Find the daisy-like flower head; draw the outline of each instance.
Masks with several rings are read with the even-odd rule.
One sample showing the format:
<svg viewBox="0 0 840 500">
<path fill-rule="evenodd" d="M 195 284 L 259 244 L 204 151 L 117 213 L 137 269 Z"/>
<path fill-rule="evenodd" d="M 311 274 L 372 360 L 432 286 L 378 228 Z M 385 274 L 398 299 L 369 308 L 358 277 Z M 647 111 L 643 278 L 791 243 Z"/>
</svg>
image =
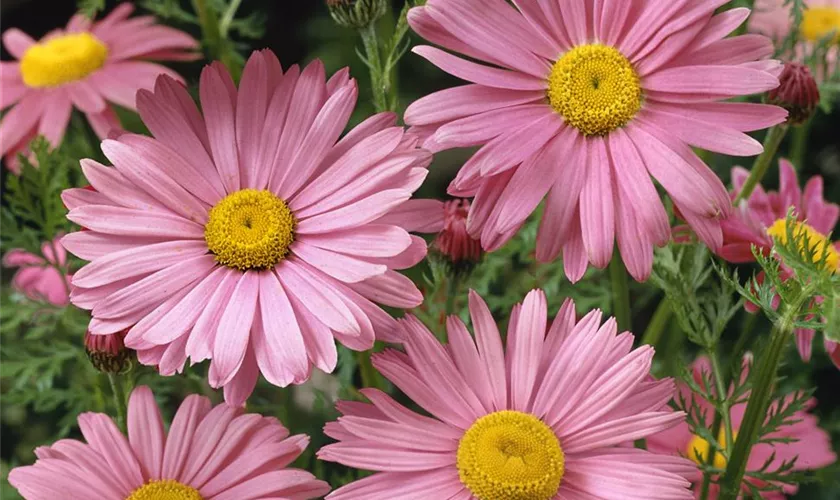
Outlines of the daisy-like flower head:
<svg viewBox="0 0 840 500">
<path fill-rule="evenodd" d="M 12 249 L 3 256 L 3 265 L 7 267 L 19 267 L 11 282 L 13 288 L 33 300 L 45 301 L 56 306 L 65 306 L 70 303 L 68 293 L 71 275 L 65 275 L 56 269 L 55 265 L 66 267 L 67 254 L 57 238 L 53 241 L 43 243 L 41 248 L 42 256 L 31 253 L 21 249 Z"/>
<path fill-rule="evenodd" d="M 69 219 L 88 229 L 65 236 L 62 242 L 72 253 L 91 262 L 74 275 L 72 303 L 92 311 L 91 334 L 108 334 L 129 328 L 125 342 L 145 365 L 157 365 L 163 375 L 181 370 L 188 356 L 195 362 L 212 358 L 208 379 L 214 387 L 225 386 L 226 401 L 241 404 L 252 391 L 260 372 L 273 384 L 282 386 L 307 380 L 312 364 L 330 373 L 336 365 L 335 338 L 353 350 L 371 349 L 376 331 L 386 334 L 395 330 L 394 320 L 372 301 L 406 309 L 422 303 L 422 295 L 410 280 L 393 270 L 413 266 L 425 256 L 426 244 L 399 227 L 377 220 L 408 199 L 425 178 L 431 154 L 415 148 L 417 138 L 394 126 L 396 116 L 387 112 L 368 119 L 339 140 L 356 103 L 357 87 L 345 69 L 326 81 L 323 64 L 317 60 L 301 70 L 295 65 L 283 72 L 273 52 L 255 52 L 246 65 L 238 90 L 221 63 L 204 68 L 200 83 L 201 114 L 184 87 L 165 75 L 158 79 L 154 92 L 138 92 L 139 113 L 155 138 L 128 134 L 103 142 L 102 149 L 114 167 L 83 159 L 81 168 L 95 190 L 69 189 L 63 195 Z"/>
<path fill-rule="evenodd" d="M 690 461 L 637 449 L 627 444 L 678 424 L 684 416 L 667 408 L 675 387 L 672 379 L 654 381 L 649 373 L 653 350 L 649 345 L 633 350 L 633 335 L 627 331 L 618 335 L 613 317 L 601 325 L 602 311 L 594 310 L 576 322 L 573 302 L 567 299 L 549 329 L 544 292 L 534 290 L 512 311 L 505 349 L 488 307 L 473 291 L 468 302 L 476 340 L 456 316 L 447 319 L 449 346 L 444 346 L 413 316 L 401 321 L 406 340 L 406 353 L 390 350 L 374 356 L 373 363 L 378 370 L 431 416 L 415 413 L 377 389 L 361 390 L 372 404 L 342 401 L 336 405 L 343 416 L 325 426 L 325 433 L 340 442 L 322 447 L 319 458 L 379 472 L 341 488 L 328 497 L 333 500 L 364 498 L 369 500 L 414 499 L 542 500 L 568 498 L 676 499 L 692 497 L 688 478 L 697 472 Z"/>
<path fill-rule="evenodd" d="M 733 211 L 732 215 L 722 223 L 724 242 L 718 254 L 731 263 L 751 263 L 756 261 L 751 248 L 756 247 L 766 254 L 772 249 L 775 239 L 784 243 L 788 237 L 787 215 L 792 208 L 797 218 L 791 232 L 795 235 L 806 233 L 816 257 L 827 253 L 826 265 L 840 273 L 840 242 L 831 242 L 828 237 L 840 219 L 840 206 L 823 199 L 823 179 L 819 176 L 811 177 L 803 191 L 800 187 L 795 168 L 788 160 L 780 160 L 779 192 L 767 191 L 758 185 L 749 198 Z M 814 331 L 806 328 L 797 328 L 797 346 L 803 360 L 810 361 Z M 744 168 L 737 167 L 732 170 L 733 191 L 730 196 L 734 199 L 741 190 L 749 174 Z M 825 347 L 834 363 L 840 368 L 840 345 L 825 339 Z M 747 302 L 746 307 L 752 311 L 757 311 L 757 305 Z M 764 277 L 763 272 L 756 277 L 761 282 Z"/>
<path fill-rule="evenodd" d="M 207 397 L 189 395 L 180 406 L 167 432 L 152 393 L 148 387 L 140 386 L 133 391 L 129 400 L 127 417 L 128 437 L 124 436 L 109 416 L 99 413 L 82 413 L 77 420 L 86 442 L 64 439 L 35 450 L 37 460 L 34 465 L 15 468 L 9 474 L 9 482 L 28 500 L 83 499 L 113 500 L 237 500 L 276 498 L 303 500 L 321 497 L 329 491 L 329 485 L 303 470 L 286 468 L 307 448 L 309 438 L 305 435 L 289 436 L 289 431 L 275 418 L 243 413 L 242 409 L 224 404 L 213 407 Z"/>
<path fill-rule="evenodd" d="M 799 35 L 801 42 L 796 48 L 796 56 L 798 60 L 803 60 L 806 55 L 812 53 L 816 44 L 834 34 L 834 38 L 829 40 L 829 49 L 826 55 L 828 64 L 825 68 L 819 67 L 816 76 L 819 81 L 835 72 L 838 57 L 840 53 L 840 0 L 805 0 L 806 8 L 804 12 Z M 754 6 L 755 12 L 750 18 L 748 25 L 749 31 L 766 35 L 777 41 L 785 39 L 794 28 L 791 13 L 792 4 L 785 5 L 785 0 L 756 0 Z"/>
<path fill-rule="evenodd" d="M 135 110 L 135 94 L 140 89 L 151 89 L 158 74 L 167 74 L 179 80 L 177 73 L 148 60 L 190 60 L 198 58 L 198 42 L 184 32 L 156 24 L 152 16 L 128 18 L 133 9 L 132 3 L 122 3 L 102 20 L 94 22 L 80 14 L 73 16 L 65 29 L 54 30 L 37 42 L 17 28 L 6 29 L 2 37 L 5 48 L 17 61 L 0 63 L 0 110 L 12 106 L 0 124 L 0 156 L 26 150 L 27 143 L 36 135 L 44 135 L 53 147 L 61 142 L 74 107 L 85 113 L 89 122 L 98 135 L 104 139 L 112 128 L 119 128 L 119 122 L 109 102 Z M 14 171 L 19 167 L 13 159 L 8 164 Z"/>
<path fill-rule="evenodd" d="M 791 439 L 791 442 L 761 443 L 753 445 L 747 464 L 747 471 L 759 471 L 772 456 L 768 470 L 776 470 L 781 464 L 798 456 L 794 471 L 816 469 L 827 466 L 835 462 L 837 458 L 833 451 L 829 434 L 818 426 L 817 418 L 808 411 L 816 404 L 816 400 L 810 400 L 806 411 L 796 412 L 792 418 L 796 423 L 783 427 L 771 437 L 778 439 Z M 705 464 L 711 447 L 709 442 L 701 437 L 693 434 L 686 423 L 682 422 L 677 426 L 647 438 L 647 449 L 657 453 L 668 453 L 687 457 L 699 464 Z M 696 403 L 709 418 L 715 413 L 714 406 L 706 400 L 696 395 L 684 384 L 680 384 L 678 390 L 684 400 L 690 403 Z M 747 404 L 741 402 L 730 409 L 734 440 L 737 441 L 738 428 L 741 424 Z M 764 492 L 761 497 L 770 500 L 783 500 L 786 494 L 794 494 L 798 488 L 795 484 L 776 484 L 785 492 Z M 703 373 L 708 374 L 711 369 L 707 358 L 701 357 L 693 363 L 692 368 L 699 384 Z M 714 466 L 723 470 L 727 465 L 725 456 L 717 451 L 714 460 Z M 723 431 L 716 441 L 727 449 L 732 446 L 726 442 Z M 713 483 L 710 498 L 717 498 L 718 488 Z M 767 414 L 778 410 L 778 402 L 774 402 Z M 760 481 L 747 477 L 746 481 L 751 481 L 760 487 Z M 700 487 L 698 483 L 695 488 L 699 494 Z M 709 421 L 703 425 L 712 426 Z"/>
<path fill-rule="evenodd" d="M 729 98 L 767 91 L 778 86 L 779 62 L 764 59 L 774 53 L 770 39 L 756 35 L 725 38 L 749 16 L 747 8 L 714 13 L 726 0 L 644 0 L 514 1 L 514 6 L 503 0 L 432 0 L 408 13 L 411 27 L 429 41 L 487 64 L 479 64 L 426 45 L 413 50 L 449 73 L 474 83 L 432 94 L 410 105 L 404 119 L 425 137 L 425 148 L 440 150 L 453 147 L 483 146 L 461 169 L 449 190 L 455 196 L 475 196 L 468 229 L 490 252 L 507 242 L 547 194 L 546 208 L 537 240 L 537 258 L 550 262 L 562 252 L 566 274 L 573 282 L 581 279 L 588 263 L 605 268 L 613 253 L 615 240 L 630 273 L 639 281 L 649 277 L 654 245 L 664 245 L 670 238 L 668 218 L 651 176 L 668 192 L 677 207 L 709 247 L 718 248 L 721 242 L 719 221 L 731 210 L 724 185 L 688 146 L 734 155 L 749 156 L 762 152 L 762 146 L 743 132 L 762 129 L 784 121 L 787 112 L 774 106 L 720 101 Z"/>
</svg>

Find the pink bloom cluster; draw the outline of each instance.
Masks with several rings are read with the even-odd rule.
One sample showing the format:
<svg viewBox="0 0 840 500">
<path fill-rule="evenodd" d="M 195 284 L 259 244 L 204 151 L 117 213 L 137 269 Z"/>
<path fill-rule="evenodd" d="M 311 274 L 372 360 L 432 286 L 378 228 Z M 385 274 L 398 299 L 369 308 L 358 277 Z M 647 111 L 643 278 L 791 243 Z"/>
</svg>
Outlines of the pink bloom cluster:
<svg viewBox="0 0 840 500">
<path fill-rule="evenodd" d="M 57 306 L 66 306 L 70 302 L 68 293 L 72 276 L 65 273 L 56 268 L 67 269 L 67 253 L 57 237 L 54 241 L 42 243 L 41 255 L 36 255 L 20 249 L 12 249 L 3 256 L 3 265 L 7 267 L 15 267 L 20 268 L 12 279 L 12 286 L 17 290 L 33 300 L 45 301 Z"/>
</svg>

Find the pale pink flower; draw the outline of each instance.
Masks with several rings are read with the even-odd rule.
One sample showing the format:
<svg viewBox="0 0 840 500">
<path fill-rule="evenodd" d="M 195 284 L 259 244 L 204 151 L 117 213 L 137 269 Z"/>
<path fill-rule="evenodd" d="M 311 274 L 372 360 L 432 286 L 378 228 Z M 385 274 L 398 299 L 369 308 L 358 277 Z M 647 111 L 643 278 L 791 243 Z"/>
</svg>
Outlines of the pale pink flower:
<svg viewBox="0 0 840 500">
<path fill-rule="evenodd" d="M 743 201 L 722 224 L 724 240 L 718 254 L 731 263 L 747 263 L 756 262 L 751 247 L 756 246 L 763 254 L 769 254 L 774 244 L 773 238 L 787 238 L 787 212 L 793 208 L 798 222 L 793 234 L 803 230 L 808 232 L 811 245 L 816 247 L 821 257 L 823 249 L 829 253 L 827 264 L 840 270 L 840 242 L 831 243 L 827 238 L 840 218 L 840 206 L 823 199 L 823 179 L 819 176 L 811 177 L 804 189 L 800 188 L 795 168 L 789 161 L 782 159 L 780 163 L 779 191 L 765 191 L 759 184 L 748 199 Z M 806 328 L 796 328 L 797 347 L 803 360 L 809 361 L 811 357 L 814 331 Z M 737 167 L 732 170 L 733 189 L 731 195 L 733 200 L 741 190 L 749 174 L 744 168 Z M 825 348 L 834 363 L 840 368 L 840 352 L 838 344 L 825 339 Z M 754 304 L 747 302 L 746 308 L 754 313 L 759 308 Z M 764 272 L 757 276 L 758 281 L 763 282 Z M 787 269 L 787 274 L 793 273 Z"/>
<path fill-rule="evenodd" d="M 609 263 L 616 243 L 629 272 L 638 280 L 645 280 L 651 272 L 654 245 L 662 246 L 670 239 L 669 220 L 651 177 L 660 184 L 705 243 L 715 249 L 722 243 L 719 222 L 731 210 L 724 185 L 689 146 L 737 156 L 751 156 L 762 152 L 761 144 L 744 133 L 783 122 L 787 112 L 774 106 L 724 101 L 729 98 L 763 92 L 778 86 L 779 62 L 765 59 L 773 54 L 772 41 L 757 34 L 725 38 L 748 18 L 749 10 L 741 8 L 715 13 L 725 0 L 642 0 L 607 3 L 597 0 L 559 1 L 484 0 L 431 0 L 409 12 L 409 23 L 424 39 L 489 65 L 480 64 L 425 45 L 413 50 L 445 71 L 473 83 L 426 96 L 408 107 L 405 118 L 433 152 L 454 147 L 483 146 L 462 168 L 448 190 L 454 196 L 475 197 L 467 229 L 491 252 L 509 240 L 544 198 L 548 196 L 537 241 L 537 259 L 550 262 L 562 252 L 566 274 L 572 282 L 580 280 L 590 262 L 601 269 Z"/>
<path fill-rule="evenodd" d="M 437 234 L 432 243 L 432 248 L 453 264 L 468 263 L 474 263 L 480 260 L 482 252 L 480 241 L 470 236 L 467 230 L 467 222 L 470 210 L 470 201 L 465 199 L 455 199 L 444 201 L 429 199 L 413 199 L 406 202 L 383 219 L 413 232 Z"/>
<path fill-rule="evenodd" d="M 785 461 L 789 461 L 798 456 L 795 471 L 821 468 L 834 463 L 837 458 L 833 451 L 829 434 L 818 426 L 817 418 L 806 410 L 794 413 L 793 418 L 797 423 L 783 427 L 770 436 L 776 438 L 790 438 L 796 441 L 788 443 L 758 443 L 753 446 L 747 464 L 747 471 L 758 471 L 774 453 L 775 455 L 769 470 L 773 470 Z M 692 434 L 687 423 L 683 422 L 677 426 L 649 437 L 647 441 L 647 449 L 657 453 L 668 453 L 687 457 L 698 463 L 706 463 L 711 446 L 706 440 Z M 679 384 L 678 391 L 689 404 L 693 401 L 704 411 L 709 420 L 703 424 L 711 427 L 711 419 L 716 410 L 709 402 L 693 393 L 685 384 Z M 741 424 L 747 404 L 741 403 L 731 407 L 730 413 L 736 442 L 738 429 Z M 702 357 L 693 363 L 692 367 L 696 380 L 700 383 L 702 374 L 709 375 L 710 369 L 708 358 Z M 763 492 L 762 498 L 770 500 L 783 500 L 785 495 L 778 492 Z M 795 484 L 778 484 L 786 494 L 794 494 L 799 487 Z M 725 468 L 726 460 L 724 456 L 718 452 L 714 459 L 715 467 Z M 717 498 L 718 488 L 713 483 L 710 498 Z M 725 441 L 725 433 L 721 432 L 718 442 L 729 448 Z M 698 498 L 701 488 L 699 479 L 694 488 Z M 813 399 L 808 402 L 808 410 L 812 409 L 817 402 Z M 759 481 L 750 478 L 746 479 L 758 485 Z M 778 402 L 773 402 L 773 408 L 777 408 Z M 697 477 L 701 476 L 698 470 Z"/>
<path fill-rule="evenodd" d="M 795 54 L 788 55 L 800 61 L 804 61 L 806 57 L 812 54 L 817 43 L 828 36 L 831 32 L 835 33 L 834 45 L 830 46 L 826 55 L 826 67 L 818 66 L 816 76 L 818 80 L 822 80 L 833 73 L 836 69 L 837 60 L 840 55 L 840 48 L 837 44 L 840 39 L 840 0 L 805 0 L 806 8 L 800 30 L 799 36 L 800 42 L 795 48 Z M 780 42 L 787 38 L 794 26 L 791 14 L 792 3 L 785 4 L 786 0 L 755 0 L 754 11 L 748 23 L 748 30 L 755 33 L 759 33 L 770 37 L 776 42 Z"/>
<path fill-rule="evenodd" d="M 33 254 L 21 249 L 12 249 L 3 256 L 3 266 L 19 268 L 11 282 L 13 288 L 33 300 L 45 301 L 57 306 L 66 306 L 69 302 L 68 290 L 71 276 L 60 272 L 55 266 L 66 269 L 67 263 L 67 255 L 65 249 L 60 245 L 60 237 L 51 242 L 43 243 L 41 249 L 42 255 Z"/>
<path fill-rule="evenodd" d="M 53 147 L 58 146 L 63 138 L 73 109 L 77 108 L 84 113 L 95 132 L 103 138 L 120 123 L 109 102 L 134 110 L 136 92 L 140 89 L 151 89 L 158 74 L 167 74 L 180 80 L 176 73 L 149 60 L 190 60 L 198 58 L 198 42 L 184 32 L 156 24 L 152 16 L 128 18 L 133 9 L 132 3 L 122 3 L 103 19 L 95 22 L 80 14 L 73 16 L 65 28 L 53 30 L 37 42 L 17 28 L 10 28 L 3 33 L 3 44 L 16 61 L 0 63 L 0 110 L 13 106 L 3 118 L 0 127 L 0 156 L 26 151 L 27 144 L 36 134 L 45 136 Z M 7 163 L 15 172 L 19 167 L 15 159 Z"/>
<path fill-rule="evenodd" d="M 158 79 L 154 92 L 138 92 L 139 113 L 155 138 L 129 134 L 102 143 L 102 150 L 115 167 L 108 167 L 91 160 L 82 160 L 82 170 L 95 190 L 69 189 L 63 195 L 69 219 L 88 229 L 68 235 L 62 241 L 68 250 L 91 262 L 74 276 L 71 302 L 92 312 L 91 334 L 107 334 L 130 328 L 125 345 L 138 351 L 138 359 L 168 375 L 181 370 L 188 356 L 195 362 L 212 358 L 208 379 L 213 387 L 224 386 L 226 401 L 241 405 L 252 391 L 260 373 L 278 387 L 307 380 L 312 365 L 331 373 L 338 360 L 334 338 L 355 351 L 372 348 L 377 330 L 388 341 L 396 321 L 372 301 L 401 309 L 420 305 L 423 296 L 410 280 L 393 270 L 413 266 L 426 255 L 425 241 L 396 226 L 376 221 L 409 198 L 424 180 L 432 155 L 416 148 L 417 139 L 395 125 L 396 115 L 387 112 L 370 117 L 339 140 L 357 101 L 357 85 L 343 69 L 326 82 L 323 63 L 315 61 L 302 70 L 293 65 L 284 73 L 273 52 L 255 52 L 246 64 L 238 90 L 220 62 L 204 69 L 199 86 L 203 117 L 184 87 L 165 75 Z"/>
<path fill-rule="evenodd" d="M 596 309 L 576 322 L 573 301 L 566 300 L 549 329 L 545 294 L 536 289 L 512 310 L 505 349 L 487 305 L 474 291 L 470 293 L 469 308 L 475 331 L 475 341 L 460 318 L 451 315 L 446 322 L 450 344 L 444 347 L 414 316 L 403 320 L 406 353 L 391 350 L 373 356 L 374 367 L 431 416 L 416 414 L 376 388 L 360 390 L 372 403 L 341 401 L 336 406 L 343 416 L 325 426 L 325 433 L 340 442 L 319 449 L 319 458 L 378 473 L 340 488 L 328 497 L 333 500 L 356 499 L 381 500 L 388 499 L 563 498 L 692 499 L 688 477 L 696 472 L 691 461 L 631 447 L 633 441 L 682 423 L 684 415 L 667 407 L 675 389 L 673 379 L 653 380 L 649 372 L 654 350 L 648 345 L 633 350 L 633 334 L 626 332 L 617 335 L 616 321 L 611 317 L 601 326 L 602 312 Z"/>
<path fill-rule="evenodd" d="M 276 418 L 244 413 L 242 409 L 224 403 L 213 407 L 208 398 L 192 394 L 183 401 L 167 431 L 151 390 L 143 385 L 133 391 L 129 400 L 127 417 L 128 437 L 124 436 L 108 415 L 99 413 L 83 413 L 77 418 L 85 442 L 63 438 L 52 445 L 36 448 L 36 464 L 15 468 L 9 474 L 9 482 L 28 500 L 82 499 L 123 500 L 180 499 L 187 500 L 234 500 L 276 498 L 299 500 L 318 498 L 330 491 L 329 485 L 303 470 L 287 468 L 307 447 L 310 439 L 305 435 L 289 436 L 289 432 Z"/>
</svg>

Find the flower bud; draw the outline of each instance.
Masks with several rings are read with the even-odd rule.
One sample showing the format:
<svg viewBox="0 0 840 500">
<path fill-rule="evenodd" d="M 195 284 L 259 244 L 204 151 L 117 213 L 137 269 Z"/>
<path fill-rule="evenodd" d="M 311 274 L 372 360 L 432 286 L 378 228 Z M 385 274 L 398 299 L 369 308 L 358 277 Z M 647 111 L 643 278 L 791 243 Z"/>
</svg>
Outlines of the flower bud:
<svg viewBox="0 0 840 500">
<path fill-rule="evenodd" d="M 788 123 L 792 125 L 800 125 L 808 121 L 813 115 L 820 101 L 820 94 L 817 84 L 808 67 L 798 63 L 789 62 L 784 65 L 783 71 L 779 79 L 781 85 L 768 93 L 768 102 L 779 106 L 789 111 Z"/>
<path fill-rule="evenodd" d="M 105 373 L 121 373 L 128 367 L 132 356 L 132 351 L 125 347 L 123 340 L 128 330 L 124 330 L 115 334 L 101 335 L 93 335 L 89 331 L 85 333 L 84 341 L 86 352 L 91 363 L 98 371 Z"/>
<path fill-rule="evenodd" d="M 432 249 L 437 256 L 444 259 L 454 273 L 468 272 L 482 258 L 482 248 L 479 240 L 471 237 L 467 230 L 467 220 L 470 208 L 470 201 L 463 199 L 457 199 L 444 202 L 444 227 L 432 243 Z"/>
<path fill-rule="evenodd" d="M 361 29 L 375 22 L 385 14 L 387 7 L 386 0 L 326 0 L 327 5 L 333 18 L 337 24 L 344 27 L 356 29 Z"/>
</svg>

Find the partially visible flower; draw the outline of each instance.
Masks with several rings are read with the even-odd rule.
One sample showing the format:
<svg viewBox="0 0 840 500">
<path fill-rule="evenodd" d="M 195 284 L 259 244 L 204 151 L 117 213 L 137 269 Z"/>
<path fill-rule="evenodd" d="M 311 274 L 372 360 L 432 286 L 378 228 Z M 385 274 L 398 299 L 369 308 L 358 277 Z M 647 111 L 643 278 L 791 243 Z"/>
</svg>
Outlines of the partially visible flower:
<svg viewBox="0 0 840 500">
<path fill-rule="evenodd" d="M 817 80 L 821 81 L 835 72 L 840 49 L 840 0 L 805 0 L 806 7 L 798 36 L 801 41 L 795 48 L 795 53 L 789 55 L 800 61 L 804 60 L 808 55 L 812 54 L 817 43 L 834 33 L 834 37 L 829 43 L 825 67 L 819 67 L 816 76 Z M 754 14 L 749 18 L 748 27 L 749 31 L 766 35 L 779 42 L 787 38 L 794 27 L 791 12 L 793 3 L 786 0 L 756 0 L 754 6 Z"/>
<path fill-rule="evenodd" d="M 774 238 L 784 240 L 788 236 L 787 217 L 789 210 L 793 209 L 797 219 L 796 226 L 791 229 L 794 235 L 807 231 L 811 245 L 816 251 L 816 255 L 822 256 L 824 251 L 828 254 L 827 265 L 834 269 L 840 269 L 840 242 L 833 243 L 827 239 L 840 218 L 840 206 L 823 199 L 823 179 L 819 176 L 811 177 L 803 191 L 800 187 L 795 168 L 788 160 L 780 160 L 780 187 L 778 192 L 767 192 L 758 185 L 749 198 L 736 207 L 731 216 L 722 223 L 724 242 L 718 253 L 724 259 L 733 263 L 755 263 L 752 246 L 768 255 L 774 244 Z M 796 331 L 798 349 L 803 360 L 810 361 L 814 330 L 799 327 Z M 733 190 L 731 195 L 734 200 L 749 175 L 748 171 L 740 167 L 732 169 Z M 837 344 L 825 339 L 825 346 L 828 353 L 837 353 Z M 834 354 L 831 358 L 840 369 L 840 355 Z M 747 308 L 753 312 L 757 310 L 757 305 L 747 302 Z M 756 278 L 763 283 L 764 272 Z M 784 271 L 789 277 L 792 272 L 788 269 Z"/>
<path fill-rule="evenodd" d="M 72 275 L 61 273 L 55 266 L 66 268 L 67 262 L 67 255 L 65 249 L 59 242 L 60 237 L 53 241 L 43 243 L 41 249 L 42 255 L 33 254 L 21 249 L 14 249 L 7 252 L 3 258 L 3 265 L 7 267 L 16 267 L 20 268 L 12 279 L 12 287 L 33 300 L 45 301 L 57 306 L 66 306 L 69 302 L 68 292 Z"/>
<path fill-rule="evenodd" d="M 43 135 L 54 148 L 61 142 L 74 107 L 85 113 L 92 127 L 99 137 L 105 138 L 111 129 L 120 127 L 119 121 L 109 102 L 134 110 L 136 92 L 140 89 L 151 89 L 159 73 L 181 80 L 175 72 L 148 60 L 190 60 L 198 58 L 198 42 L 185 33 L 175 29 L 155 24 L 154 18 L 147 16 L 128 18 L 133 9 L 132 3 L 122 3 L 103 19 L 95 22 L 80 14 L 73 16 L 64 29 L 53 30 L 37 42 L 17 28 L 10 28 L 3 33 L 3 45 L 17 61 L 0 63 L 0 110 L 13 106 L 4 116 L 0 125 L 0 156 L 25 152 L 28 141 L 36 135 Z M 12 169 L 19 167 L 13 159 L 7 159 L 7 165 Z"/>
<path fill-rule="evenodd" d="M 788 122 L 794 125 L 802 125 L 811 118 L 819 105 L 820 99 L 819 89 L 808 67 L 802 64 L 789 62 L 784 64 L 784 69 L 780 77 L 780 86 L 768 93 L 768 102 L 780 106 L 789 112 Z"/>
<path fill-rule="evenodd" d="M 427 199 L 413 199 L 406 202 L 387 216 L 381 221 L 392 223 L 413 232 L 437 234 L 432 243 L 432 256 L 437 256 L 445 260 L 457 271 L 471 267 L 481 259 L 483 251 L 479 240 L 470 236 L 467 230 L 467 223 L 470 212 L 470 202 L 466 199 L 454 199 L 446 201 Z"/>
<path fill-rule="evenodd" d="M 476 339 L 457 316 L 447 318 L 448 346 L 444 346 L 413 316 L 401 321 L 407 352 L 389 351 L 374 355 L 373 364 L 380 372 L 432 416 L 424 416 L 406 408 L 379 389 L 361 389 L 371 403 L 340 401 L 336 407 L 344 416 L 326 424 L 325 433 L 340 442 L 319 449 L 319 458 L 378 473 L 344 486 L 327 497 L 332 500 L 367 499 L 420 499 L 546 500 L 554 498 L 647 498 L 692 499 L 688 479 L 697 472 L 689 460 L 626 446 L 633 441 L 680 424 L 685 416 L 667 407 L 674 391 L 673 379 L 653 380 L 649 373 L 654 350 L 647 345 L 634 350 L 632 333 L 617 334 L 615 319 L 610 318 L 601 326 L 602 312 L 596 309 L 576 322 L 573 302 L 567 299 L 549 329 L 545 295 L 536 289 L 511 311 L 506 350 L 486 303 L 473 291 L 468 302 Z"/>
<path fill-rule="evenodd" d="M 448 190 L 452 196 L 474 197 L 467 229 L 490 252 L 507 243 L 545 198 L 545 208 L 537 238 L 536 258 L 546 263 L 561 255 L 566 275 L 573 283 L 581 279 L 589 264 L 604 269 L 612 259 L 616 245 L 629 273 L 638 281 L 649 278 L 655 246 L 665 246 L 670 238 L 669 218 L 653 180 L 660 184 L 705 244 L 715 249 L 721 245 L 720 221 L 732 209 L 724 185 L 690 146 L 736 156 L 752 156 L 762 152 L 763 146 L 745 133 L 783 122 L 788 114 L 776 106 L 725 101 L 730 98 L 765 92 L 778 86 L 781 63 L 771 59 L 774 44 L 768 38 L 754 35 L 728 37 L 749 15 L 749 9 L 716 10 L 725 2 L 714 0 L 664 2 L 660 0 L 621 1 L 609 6 L 598 0 L 552 1 L 431 0 L 409 12 L 407 21 L 419 35 L 451 52 L 430 46 L 415 46 L 414 51 L 443 70 L 470 83 L 431 94 L 409 105 L 404 118 L 432 152 L 457 147 L 481 147 L 462 167 Z"/>
<path fill-rule="evenodd" d="M 371 349 L 378 334 L 383 341 L 396 329 L 396 321 L 377 304 L 409 309 L 422 303 L 422 295 L 411 280 L 395 271 L 413 266 L 427 255 L 424 241 L 395 225 L 376 221 L 410 198 L 426 177 L 431 154 L 416 147 L 418 139 L 396 126 L 394 113 L 376 114 L 342 136 L 357 101 L 358 88 L 346 69 L 327 79 L 322 61 L 283 69 L 273 52 L 255 50 L 245 66 L 238 88 L 220 62 L 204 68 L 199 87 L 201 113 L 184 87 L 165 75 L 158 79 L 154 92 L 138 92 L 139 113 L 155 138 L 129 134 L 103 141 L 101 148 L 113 167 L 82 159 L 82 170 L 94 189 L 68 189 L 62 194 L 70 219 L 86 229 L 68 235 L 61 241 L 69 251 L 90 262 L 74 276 L 73 304 L 92 311 L 91 334 L 102 335 L 129 329 L 124 344 L 138 351 L 138 360 L 168 375 L 182 370 L 188 357 L 194 363 L 211 359 L 208 377 L 212 387 L 224 387 L 226 402 L 242 405 L 262 375 L 275 386 L 304 383 L 314 366 L 331 373 L 337 362 L 336 340 L 354 350 Z"/>
<path fill-rule="evenodd" d="M 798 456 L 794 471 L 816 469 L 827 466 L 835 462 L 837 458 L 833 451 L 829 434 L 818 426 L 817 418 L 808 411 L 814 407 L 816 401 L 812 399 L 808 403 L 808 410 L 796 412 L 792 418 L 796 423 L 783 427 L 771 437 L 778 439 L 789 439 L 793 442 L 758 443 L 753 446 L 747 464 L 747 472 L 760 470 L 770 458 L 769 470 L 774 470 L 784 463 Z M 677 426 L 647 438 L 647 449 L 654 452 L 685 456 L 699 464 L 706 463 L 712 445 L 708 441 L 692 433 L 687 423 L 682 422 Z M 680 383 L 678 389 L 679 394 L 689 404 L 696 403 L 705 417 L 710 419 L 716 411 L 711 403 L 693 393 L 687 385 Z M 743 418 L 747 403 L 741 403 L 733 406 L 730 411 L 734 440 L 737 441 L 738 430 Z M 776 492 L 763 492 L 762 499 L 784 500 L 786 494 L 794 494 L 798 489 L 797 484 L 774 484 L 782 488 L 783 494 Z M 709 359 L 703 357 L 695 361 L 692 366 L 693 372 L 699 383 L 702 375 L 710 373 Z M 714 466 L 722 469 L 726 467 L 726 458 L 718 451 L 713 459 Z M 718 443 L 726 449 L 730 449 L 733 443 L 726 443 L 724 429 L 717 438 Z M 717 486 L 713 484 L 710 498 L 717 498 L 718 492 Z M 775 402 L 767 412 L 771 412 L 778 408 L 779 403 Z M 760 487 L 761 482 L 756 479 L 746 479 Z M 711 427 L 712 421 L 701 422 L 705 427 Z M 700 492 L 700 485 L 695 483 L 695 491 Z"/>
<path fill-rule="evenodd" d="M 126 368 L 131 357 L 132 351 L 126 348 L 124 344 L 124 338 L 127 330 L 112 334 L 104 335 L 91 335 L 89 331 L 85 332 L 84 341 L 86 353 L 92 365 L 99 371 L 105 373 L 120 373 Z"/>
<path fill-rule="evenodd" d="M 242 409 L 224 404 L 213 407 L 209 399 L 192 394 L 183 401 L 167 431 L 151 390 L 143 385 L 133 391 L 128 403 L 128 437 L 123 435 L 108 415 L 97 413 L 83 413 L 77 419 L 86 442 L 64 439 L 35 450 L 37 459 L 34 465 L 18 467 L 9 472 L 9 481 L 27 500 L 83 499 L 112 500 L 203 500 L 281 498 L 300 500 L 319 498 L 330 490 L 329 485 L 303 470 L 287 468 L 307 447 L 310 439 L 305 435 L 289 436 L 289 432 L 276 418 L 244 413 Z"/>
<path fill-rule="evenodd" d="M 366 27 L 375 22 L 384 15 L 387 10 L 388 6 L 387 0 L 326 0 L 330 13 L 335 22 L 344 27 L 356 29 L 361 29 Z"/>
</svg>

